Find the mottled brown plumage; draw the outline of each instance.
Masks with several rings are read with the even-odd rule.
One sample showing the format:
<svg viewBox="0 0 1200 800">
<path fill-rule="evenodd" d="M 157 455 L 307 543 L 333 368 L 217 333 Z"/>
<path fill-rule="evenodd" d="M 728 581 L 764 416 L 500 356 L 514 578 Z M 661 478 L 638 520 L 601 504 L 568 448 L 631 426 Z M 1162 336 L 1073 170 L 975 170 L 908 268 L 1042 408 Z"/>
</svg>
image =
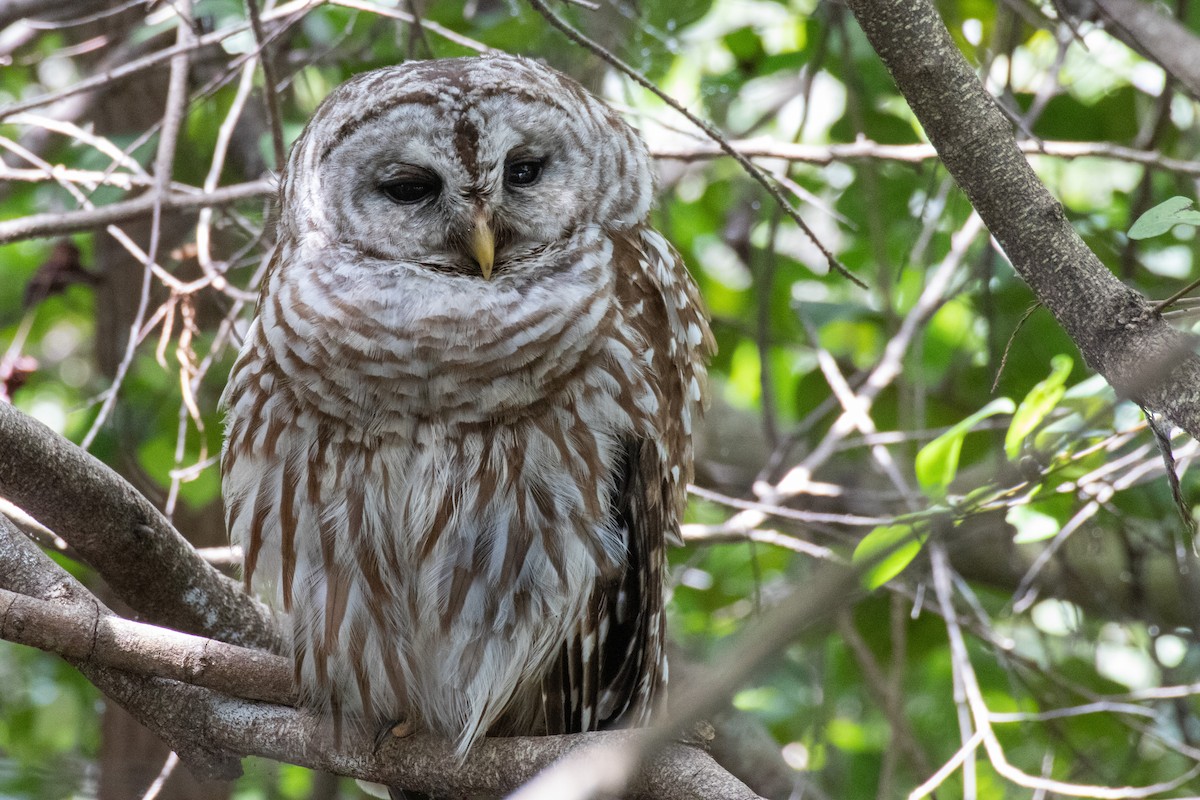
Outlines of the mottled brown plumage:
<svg viewBox="0 0 1200 800">
<path fill-rule="evenodd" d="M 621 117 L 569 79 L 536 63 L 507 55 L 406 64 L 357 76 L 323 102 L 293 149 L 281 185 L 279 241 L 260 304 L 226 391 L 227 433 L 222 469 L 230 535 L 244 548 L 246 583 L 271 594 L 290 616 L 296 678 L 307 704 L 372 728 L 400 717 L 453 739 L 462 751 L 484 733 L 557 733 L 646 723 L 662 703 L 666 677 L 663 602 L 666 539 L 677 537 L 691 466 L 691 420 L 703 392 L 706 359 L 715 349 L 694 284 L 671 246 L 646 223 L 653 177 L 645 146 Z"/>
</svg>

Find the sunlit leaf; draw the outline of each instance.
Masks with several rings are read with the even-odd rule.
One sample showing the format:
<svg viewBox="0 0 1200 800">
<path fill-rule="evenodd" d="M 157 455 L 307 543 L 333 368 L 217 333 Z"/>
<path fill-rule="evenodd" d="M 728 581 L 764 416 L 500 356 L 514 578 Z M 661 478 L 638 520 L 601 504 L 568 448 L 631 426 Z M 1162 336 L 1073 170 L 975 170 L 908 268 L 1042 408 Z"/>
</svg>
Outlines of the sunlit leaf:
<svg viewBox="0 0 1200 800">
<path fill-rule="evenodd" d="M 1051 538 L 1058 533 L 1061 527 L 1058 521 L 1052 516 L 1027 506 L 1016 506 L 1008 510 L 1006 514 L 1006 521 L 1015 528 L 1017 532 L 1013 539 L 1015 543 L 1021 544 L 1042 541 Z"/>
<path fill-rule="evenodd" d="M 916 456 L 915 471 L 921 487 L 931 496 L 940 496 L 956 477 L 963 441 L 968 433 L 981 421 L 995 415 L 1012 413 L 1016 406 L 1010 398 L 998 398 L 961 421 L 921 449 Z"/>
<path fill-rule="evenodd" d="M 1058 354 L 1052 360 L 1051 374 L 1035 386 L 1022 401 L 1013 415 L 1005 440 L 1005 452 L 1009 459 L 1014 459 L 1019 455 L 1021 447 L 1026 438 L 1046 417 L 1058 404 L 1065 394 L 1065 383 L 1073 367 L 1073 358 L 1064 354 Z"/>
<path fill-rule="evenodd" d="M 1155 206 L 1144 213 L 1133 224 L 1128 233 L 1130 239 L 1138 240 L 1150 238 L 1167 232 L 1176 225 L 1181 224 L 1196 226 L 1200 224 L 1200 211 L 1190 209 L 1194 202 L 1187 197 L 1175 196 Z"/>
<path fill-rule="evenodd" d="M 857 544 L 851 562 L 856 565 L 869 565 L 861 577 L 862 583 L 869 589 L 875 589 L 900 574 L 919 553 L 926 537 L 908 523 L 876 527 Z"/>
</svg>

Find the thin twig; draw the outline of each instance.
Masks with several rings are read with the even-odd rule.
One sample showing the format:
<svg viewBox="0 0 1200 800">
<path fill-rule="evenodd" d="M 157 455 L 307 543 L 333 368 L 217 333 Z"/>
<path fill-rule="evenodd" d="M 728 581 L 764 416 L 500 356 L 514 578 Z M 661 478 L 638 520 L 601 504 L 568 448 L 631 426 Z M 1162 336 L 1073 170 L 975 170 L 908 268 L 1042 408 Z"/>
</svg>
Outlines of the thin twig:
<svg viewBox="0 0 1200 800">
<path fill-rule="evenodd" d="M 156 800 L 162 789 L 174 771 L 179 762 L 179 755 L 172 750 L 165 760 L 163 766 L 153 782 L 142 796 L 141 800 Z"/>
<path fill-rule="evenodd" d="M 394 8 L 380 5 L 369 0 L 330 0 L 328 4 L 363 11 L 412 24 L 416 23 L 416 18 L 412 15 Z M 478 41 L 462 35 L 433 21 L 421 19 L 420 23 L 423 29 L 436 34 L 449 41 L 479 53 L 492 53 L 498 51 Z"/>
<path fill-rule="evenodd" d="M 1196 289 L 1200 284 L 1200 278 L 1198 278 L 1163 300 L 1155 303 L 1150 306 L 1153 313 L 1161 313 L 1178 300 Z"/>
<path fill-rule="evenodd" d="M 81 448 L 89 449 L 115 405 L 122 384 L 133 362 L 139 339 L 139 335 L 149 304 L 153 272 L 152 265 L 156 260 L 161 238 L 163 199 L 169 191 L 176 149 L 187 102 L 191 46 L 195 38 L 191 25 L 191 0 L 178 0 L 175 8 L 179 18 L 177 26 L 177 45 L 181 50 L 171 59 L 167 100 L 164 112 L 154 170 L 155 185 L 152 191 L 152 217 L 149 246 L 143 264 L 143 275 L 137 309 L 129 331 L 124 354 L 118 364 L 110 387 L 106 392 L 100 408 L 88 431 L 81 440 Z"/>
<path fill-rule="evenodd" d="M 914 164 L 939 159 L 937 151 L 930 144 L 885 144 L 866 139 L 858 139 L 853 142 L 822 145 L 801 144 L 764 138 L 730 140 L 730 145 L 748 158 L 776 159 L 822 165 L 843 161 L 873 159 Z M 1200 162 L 1170 158 L 1156 151 L 1133 148 L 1100 142 L 1046 141 L 1024 140 L 1016 144 L 1025 155 L 1073 160 L 1079 158 L 1098 158 L 1133 163 L 1188 177 L 1200 177 Z M 658 144 L 651 149 L 656 158 L 689 162 L 707 160 L 727 154 L 720 146 L 706 141 L 698 141 L 691 144 Z"/>
<path fill-rule="evenodd" d="M 812 481 L 815 472 L 835 451 L 838 444 L 856 428 L 863 418 L 869 419 L 870 408 L 878 394 L 899 375 L 903 359 L 919 329 L 943 300 L 952 278 L 972 242 L 984 228 L 978 215 L 973 214 L 952 239 L 950 251 L 929 280 L 916 303 L 905 318 L 898 332 L 886 345 L 884 353 L 852 400 L 847 398 L 843 411 L 823 438 L 802 463 L 792 468 L 776 484 L 756 483 L 755 492 L 765 504 L 778 505 L 803 492 Z M 755 528 L 766 519 L 763 511 L 747 510 L 735 516 L 733 522 L 748 529 Z"/>
<path fill-rule="evenodd" d="M 253 62 L 247 62 L 242 69 L 242 75 L 229 110 L 219 128 L 209 169 L 204 181 L 203 192 L 210 195 L 216 190 L 234 132 L 253 87 L 253 81 L 255 68 Z M 212 205 L 201 208 L 196 233 L 197 257 L 202 270 L 207 274 L 216 272 L 213 264 L 211 250 L 211 237 Z"/>
<path fill-rule="evenodd" d="M 262 20 L 259 12 L 257 0 L 245 0 L 259 55 L 258 60 L 263 72 L 264 82 L 264 93 L 275 161 L 275 170 L 282 170 L 286 161 L 286 154 L 283 137 L 282 116 L 280 111 L 277 90 L 278 82 L 275 76 L 275 71 L 268 42 L 264 32 Z"/>
<path fill-rule="evenodd" d="M 0 107 L 0 120 L 6 119 L 14 114 L 54 103 L 67 97 L 105 87 L 115 82 L 173 60 L 177 56 L 217 43 L 249 29 L 249 22 L 226 27 L 212 33 L 193 38 L 186 44 L 177 44 L 114 68 L 89 77 L 62 89 L 37 96 Z M 293 0 L 263 15 L 264 20 L 280 19 L 305 12 L 319 4 L 323 0 Z"/>
<path fill-rule="evenodd" d="M 972 666 L 963 634 L 952 605 L 951 574 L 945 550 L 939 542 L 932 542 L 929 549 L 935 590 L 949 636 L 954 672 L 961 677 L 967 704 L 992 766 L 1003 777 L 1027 789 L 1038 789 L 1074 797 L 1097 798 L 1101 800 L 1123 800 L 1152 797 L 1182 786 L 1200 774 L 1200 764 L 1196 764 L 1175 778 L 1152 785 L 1115 787 L 1071 783 L 1028 774 L 1009 763 L 1002 747 L 991 726 L 990 714 Z"/>
</svg>

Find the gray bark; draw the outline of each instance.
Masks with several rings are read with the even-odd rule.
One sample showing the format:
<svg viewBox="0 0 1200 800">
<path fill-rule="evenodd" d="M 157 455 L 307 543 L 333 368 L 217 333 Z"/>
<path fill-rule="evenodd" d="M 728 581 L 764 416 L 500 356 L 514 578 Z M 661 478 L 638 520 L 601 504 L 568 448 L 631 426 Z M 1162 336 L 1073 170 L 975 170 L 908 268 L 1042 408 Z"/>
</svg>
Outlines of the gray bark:
<svg viewBox="0 0 1200 800">
<path fill-rule="evenodd" d="M 1039 180 L 1017 146 L 1011 126 L 953 42 L 930 0 L 848 0 L 848 4 L 951 174 L 967 196 L 1019 274 L 1074 341 L 1089 365 L 1104 376 L 1122 397 L 1128 397 L 1167 417 L 1194 437 L 1200 436 L 1200 360 L 1193 353 L 1194 339 L 1171 327 L 1140 294 L 1121 283 L 1085 244 L 1069 222 L 1062 207 Z"/>
</svg>

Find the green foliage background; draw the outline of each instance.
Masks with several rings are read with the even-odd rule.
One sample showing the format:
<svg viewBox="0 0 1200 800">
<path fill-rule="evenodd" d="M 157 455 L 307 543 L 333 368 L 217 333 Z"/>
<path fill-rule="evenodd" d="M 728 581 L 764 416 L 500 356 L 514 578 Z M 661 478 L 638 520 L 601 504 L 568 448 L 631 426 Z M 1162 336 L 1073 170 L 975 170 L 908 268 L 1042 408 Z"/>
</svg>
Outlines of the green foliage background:
<svg viewBox="0 0 1200 800">
<path fill-rule="evenodd" d="M 755 480 L 776 481 L 819 443 L 839 413 L 818 357 L 829 356 L 853 387 L 882 358 L 972 209 L 936 162 L 865 157 L 810 164 L 764 159 L 827 248 L 870 288 L 862 290 L 838 275 L 731 159 L 662 160 L 657 224 L 680 250 L 704 291 L 721 349 L 712 366 L 711 438 L 701 444 L 698 485 L 747 500 Z M 916 335 L 896 378 L 870 410 L 877 430 L 904 434 L 884 443 L 914 493 L 901 497 L 876 467 L 864 437 L 856 432 L 813 478 L 841 488 L 838 497 L 800 497 L 793 507 L 881 519 L 908 532 L 946 536 L 987 519 L 993 535 L 1037 553 L 1094 498 L 1101 506 L 1072 536 L 1119 542 L 1141 555 L 1170 558 L 1185 531 L 1140 412 L 1095 379 L 1050 315 L 1031 308 L 1032 295 L 984 235 L 975 238 L 955 273 L 951 294 Z M 1196 681 L 1200 655 L 1187 613 L 1139 615 L 1136 602 L 1021 602 L 1012 584 L 976 581 L 960 585 L 959 612 L 968 622 L 971 661 L 992 712 L 1035 712 L 1105 698 L 1129 706 L 1101 713 L 995 724 L 1009 760 L 1030 774 L 1119 787 L 1169 781 L 1197 765 L 1195 703 L 1189 696 L 1156 701 L 1129 696 L 1132 691 Z M 644 0 L 562 12 L 727 136 L 822 146 L 840 143 L 920 144 L 921 131 L 844 6 L 810 0 Z M 862 662 L 869 652 L 895 690 L 913 742 L 935 769 L 962 747 L 946 627 L 929 596 L 921 546 L 894 565 L 897 576 L 852 609 L 831 609 L 829 625 L 787 647 L 780 665 L 733 700 L 767 726 L 803 784 L 827 797 L 901 796 L 929 776 L 896 749 L 896 731 Z M 1002 103 L 1019 115 L 1050 85 L 1054 92 L 1029 131 L 1037 138 L 1127 146 L 1187 160 L 1197 152 L 1196 103 L 1180 94 L 1159 114 L 1162 71 L 1088 23 L 1079 43 L 1034 5 L 1019 17 L 1007 5 L 966 1 L 939 4 L 949 29 Z M 90 449 L 161 503 L 171 491 L 173 470 L 206 463 L 178 488 L 181 514 L 192 520 L 217 512 L 220 427 L 217 402 L 234 350 L 220 351 L 196 391 L 204 430 L 183 416 L 174 338 L 159 364 L 154 330 L 138 351 L 114 412 Z M 0 643 L 0 796 L 42 798 L 86 795 L 94 785 L 100 697 L 79 675 L 55 657 Z M 88 432 L 109 382 L 95 367 L 95 290 L 79 283 L 27 310 L 22 296 L 55 244 L 39 238 L 0 246 L 0 346 L 19 339 L 23 322 L 31 326 L 19 348 L 38 362 L 13 402 L 77 442 Z M 1140 211 L 1174 194 L 1195 195 L 1193 177 L 1112 159 L 1033 156 L 1036 167 L 1091 248 L 1133 287 L 1153 298 L 1168 297 L 1196 275 L 1194 230 L 1186 228 L 1133 245 L 1123 233 Z M 673 553 L 672 636 L 687 659 L 702 662 L 723 651 L 757 614 L 815 569 L 815 560 L 786 547 L 735 541 L 692 544 Z M 357 72 L 415 57 L 471 55 L 470 49 L 367 11 L 327 5 L 311 10 L 283 41 L 280 99 L 289 143 L 330 88 Z M 704 145 L 665 104 L 566 41 L 523 2 L 435 2 L 422 5 L 424 18 L 493 48 L 544 58 L 619 104 L 657 147 Z M 0 105 L 64 87 L 86 76 L 70 28 L 39 33 L 0 72 Z M 174 179 L 200 186 L 235 91 L 236 74 L 189 105 Z M 870 526 L 773 518 L 763 526 L 849 558 Z M 299 768 L 258 764 L 234 788 L 237 798 L 306 798 L 312 778 Z M 54 181 L 13 181 L 1 187 L 3 219 L 77 206 Z M 103 171 L 110 161 L 85 143 L 57 136 L 43 155 L 51 163 Z M 244 5 L 234 0 L 201 0 L 195 13 L 211 31 L 245 19 Z M 980 798 L 1028 796 L 980 756 L 975 790 Z M 736 510 L 710 498 L 694 498 L 689 523 L 721 526 Z M 153 162 L 155 138 L 112 137 L 145 166 Z M 227 273 L 233 285 L 247 287 L 262 253 L 253 249 Z M 214 341 L 215 318 L 203 318 L 192 346 L 202 356 Z M 243 226 L 270 223 L 261 203 L 239 205 Z M 999 398 L 1011 399 L 1006 412 L 952 428 Z M 72 235 L 86 266 L 95 262 L 94 236 Z M 174 24 L 161 15 L 137 33 L 148 41 Z M 254 46 L 247 34 L 226 41 L 224 58 Z M 0 121 L 0 135 L 17 141 L 31 126 Z M 942 788 L 948 798 L 966 792 L 961 769 Z M 1125 576 L 1126 583 L 1162 581 L 1171 595 L 1174 576 Z M 109 186 L 89 194 L 98 206 L 124 195 Z M 219 222 L 238 245 L 248 239 L 226 215 Z M 229 167 L 223 185 L 256 178 Z M 1110 463 L 1121 463 L 1109 479 L 1088 478 Z M 1184 498 L 1197 497 L 1195 481 L 1184 474 Z M 270 164 L 269 136 L 258 144 Z"/>
</svg>

